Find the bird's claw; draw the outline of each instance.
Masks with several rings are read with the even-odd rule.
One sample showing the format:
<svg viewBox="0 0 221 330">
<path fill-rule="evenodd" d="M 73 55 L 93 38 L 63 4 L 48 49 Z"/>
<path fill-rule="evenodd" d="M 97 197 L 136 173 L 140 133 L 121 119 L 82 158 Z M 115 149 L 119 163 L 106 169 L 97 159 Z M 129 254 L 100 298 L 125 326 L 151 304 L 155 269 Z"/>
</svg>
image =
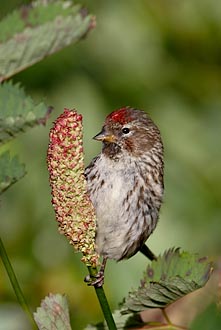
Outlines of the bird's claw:
<svg viewBox="0 0 221 330">
<path fill-rule="evenodd" d="M 87 284 L 88 286 L 101 287 L 103 286 L 104 282 L 104 273 L 103 271 L 99 271 L 96 275 L 92 277 L 89 275 L 86 276 L 84 280 Z"/>
</svg>

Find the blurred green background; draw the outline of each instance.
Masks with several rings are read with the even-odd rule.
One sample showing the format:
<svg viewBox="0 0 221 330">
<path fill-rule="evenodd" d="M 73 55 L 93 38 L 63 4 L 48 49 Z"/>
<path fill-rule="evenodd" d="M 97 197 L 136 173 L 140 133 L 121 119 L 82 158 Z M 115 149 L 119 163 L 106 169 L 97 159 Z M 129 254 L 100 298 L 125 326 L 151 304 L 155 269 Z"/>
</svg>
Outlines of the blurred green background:
<svg viewBox="0 0 221 330">
<path fill-rule="evenodd" d="M 93 289 L 86 286 L 83 279 L 87 272 L 86 268 L 80 261 L 80 256 L 74 253 L 65 238 L 58 234 L 54 213 L 52 209 L 46 162 L 48 135 L 53 120 L 62 112 L 64 107 L 77 108 L 84 117 L 84 132 L 86 165 L 100 150 L 101 144 L 91 139 L 100 129 L 106 115 L 113 110 L 124 105 L 128 105 L 146 109 L 160 128 L 165 146 L 165 196 L 158 227 L 149 240 L 149 246 L 156 254 L 176 245 L 187 250 L 216 257 L 221 253 L 221 211 L 221 155 L 220 151 L 221 137 L 221 2 L 217 0 L 157 0 L 143 0 L 79 1 L 97 17 L 97 26 L 86 39 L 46 59 L 14 77 L 13 82 L 21 81 L 27 92 L 37 101 L 43 100 L 49 105 L 53 105 L 55 109 L 46 127 L 41 127 L 31 130 L 9 144 L 12 152 L 19 152 L 21 160 L 26 163 L 28 174 L 4 194 L 1 200 L 0 219 L 0 231 L 15 270 L 28 301 L 34 310 L 40 304 L 40 300 L 50 292 L 67 293 L 70 305 L 73 329 L 82 329 L 87 323 L 99 321 L 102 317 Z M 127 293 L 129 289 L 137 286 L 148 261 L 141 255 L 137 255 L 131 259 L 121 263 L 109 262 L 107 267 L 105 287 L 112 309 L 117 308 L 118 303 Z M 2 264 L 0 264 L 0 330 L 24 330 L 29 328 L 25 323 Z M 1 18 L 16 6 L 29 1 L 1 1 Z M 21 318 L 20 325 L 16 316 Z"/>
</svg>

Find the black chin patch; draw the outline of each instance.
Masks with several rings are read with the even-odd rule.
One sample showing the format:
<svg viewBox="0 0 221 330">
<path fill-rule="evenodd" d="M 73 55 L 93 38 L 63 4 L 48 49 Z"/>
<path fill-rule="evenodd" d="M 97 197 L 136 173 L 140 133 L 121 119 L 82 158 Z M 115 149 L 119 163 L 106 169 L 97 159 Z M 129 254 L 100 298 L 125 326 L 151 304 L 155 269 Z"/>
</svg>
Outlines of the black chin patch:
<svg viewBox="0 0 221 330">
<path fill-rule="evenodd" d="M 118 144 L 114 143 L 106 143 L 106 141 L 103 145 L 103 150 L 102 150 L 105 155 L 111 159 L 116 160 L 118 159 L 120 154 L 121 154 L 121 148 Z"/>
</svg>

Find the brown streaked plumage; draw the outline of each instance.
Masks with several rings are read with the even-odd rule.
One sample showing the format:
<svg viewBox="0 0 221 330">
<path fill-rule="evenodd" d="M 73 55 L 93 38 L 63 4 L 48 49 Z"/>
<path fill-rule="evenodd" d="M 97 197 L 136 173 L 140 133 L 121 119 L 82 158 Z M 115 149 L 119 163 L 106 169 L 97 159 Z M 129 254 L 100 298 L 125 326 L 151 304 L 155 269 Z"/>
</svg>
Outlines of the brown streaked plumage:
<svg viewBox="0 0 221 330">
<path fill-rule="evenodd" d="M 107 116 L 101 132 L 93 138 L 103 142 L 102 152 L 96 157 L 86 169 L 85 174 L 87 179 L 88 191 L 92 202 L 95 208 L 97 219 L 97 230 L 96 243 L 98 252 L 104 258 L 104 262 L 96 280 L 92 284 L 98 286 L 103 285 L 104 273 L 104 269 L 107 259 L 113 259 L 117 261 L 130 257 L 137 253 L 139 250 L 145 254 L 151 259 L 155 258 L 151 251 L 145 246 L 145 242 L 157 225 L 163 194 L 163 172 L 164 168 L 163 159 L 163 146 L 159 130 L 152 120 L 144 111 L 128 107 L 123 107 Z"/>
</svg>

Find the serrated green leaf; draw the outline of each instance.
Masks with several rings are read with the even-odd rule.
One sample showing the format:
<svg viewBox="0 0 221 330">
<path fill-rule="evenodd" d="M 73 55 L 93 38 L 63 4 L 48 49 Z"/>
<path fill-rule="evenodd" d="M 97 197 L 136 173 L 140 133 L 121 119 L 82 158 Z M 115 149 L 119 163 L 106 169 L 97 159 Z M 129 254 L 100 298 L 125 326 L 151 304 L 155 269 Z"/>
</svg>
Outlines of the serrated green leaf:
<svg viewBox="0 0 221 330">
<path fill-rule="evenodd" d="M 34 318 L 38 326 L 39 330 L 71 330 L 70 319 L 67 299 L 66 296 L 59 294 L 49 294 L 49 296 L 45 297 L 43 301 L 42 299 L 41 306 L 42 307 L 38 307 L 37 310 L 34 314 Z"/>
<path fill-rule="evenodd" d="M 191 254 L 187 252 L 181 252 L 180 249 L 170 249 L 161 256 L 159 256 L 157 261 L 153 261 L 147 268 L 138 290 L 129 293 L 129 295 L 123 304 L 123 312 L 126 313 L 133 311 L 134 312 L 139 312 L 148 308 L 164 308 L 185 295 L 198 289 L 205 285 L 211 273 L 212 267 L 211 263 L 205 258 L 201 258 L 196 254 Z"/>
<path fill-rule="evenodd" d="M 35 104 L 31 97 L 26 95 L 23 89 L 17 84 L 13 86 L 10 81 L 0 85 L 0 145 L 15 137 L 18 133 L 26 131 L 28 128 L 44 123 L 48 117 L 50 108 L 47 108 L 43 103 Z"/>
<path fill-rule="evenodd" d="M 0 194 L 4 192 L 7 189 L 13 184 L 15 183 L 21 178 L 25 175 L 25 169 L 24 164 L 21 164 L 18 159 L 17 156 L 13 157 L 10 157 L 10 155 L 8 151 L 7 151 L 0 155 Z"/>
<path fill-rule="evenodd" d="M 62 16 L 67 16 L 71 14 L 75 14 L 79 8 L 79 6 L 70 6 L 70 2 L 66 1 L 66 5 L 60 1 L 56 1 L 52 2 L 48 1 L 48 3 L 41 1 L 36 1 L 31 4 L 33 5 L 26 6 L 24 5 L 20 8 L 15 10 L 0 21 L 0 43 L 2 43 L 9 39 L 15 35 L 21 32 L 27 27 L 35 27 L 41 24 L 46 23 L 56 18 L 62 11 Z"/>
<path fill-rule="evenodd" d="M 87 15 L 86 11 L 82 9 L 77 5 L 73 5 L 70 1 L 57 1 L 49 2 L 35 1 L 32 6 L 24 7 L 14 12 L 5 18 L 0 24 L 0 82 L 29 66 L 39 61 L 45 57 L 77 41 L 86 35 L 87 32 L 95 26 L 94 16 Z"/>
</svg>

